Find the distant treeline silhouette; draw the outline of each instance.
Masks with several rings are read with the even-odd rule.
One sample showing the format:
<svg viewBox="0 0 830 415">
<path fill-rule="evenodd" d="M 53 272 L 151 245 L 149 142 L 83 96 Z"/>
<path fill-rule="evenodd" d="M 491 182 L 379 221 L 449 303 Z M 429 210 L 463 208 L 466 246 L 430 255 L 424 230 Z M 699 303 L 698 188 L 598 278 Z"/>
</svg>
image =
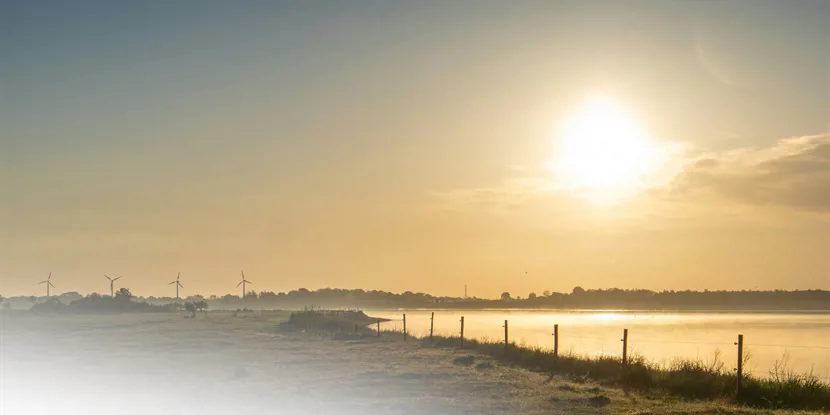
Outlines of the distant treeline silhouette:
<svg viewBox="0 0 830 415">
<path fill-rule="evenodd" d="M 55 296 L 33 304 L 30 310 L 31 312 L 46 313 L 125 313 L 148 312 L 172 312 L 178 309 L 177 304 L 152 305 L 141 301 L 133 301 L 134 297 L 128 288 L 121 288 L 111 296 L 104 296 L 94 293 L 84 297 L 66 302 L 62 301 L 61 296 Z"/>
<path fill-rule="evenodd" d="M 394 293 L 376 290 L 326 288 L 312 291 L 304 288 L 287 292 L 248 291 L 242 299 L 239 295 L 207 296 L 194 295 L 183 299 L 168 297 L 136 297 L 134 300 L 160 305 L 176 302 L 191 302 L 205 300 L 212 309 L 228 309 L 242 307 L 253 309 L 262 308 L 300 309 L 307 307 L 340 308 L 461 308 L 465 309 L 508 308 L 599 309 L 670 310 L 779 310 L 830 311 L 830 291 L 825 290 L 773 291 L 662 291 L 614 289 L 585 289 L 576 286 L 570 293 L 544 292 L 540 294 L 530 293 L 523 297 L 504 292 L 498 299 L 466 298 L 438 296 L 417 292 Z M 74 291 L 50 297 L 64 303 L 70 303 L 84 297 Z M 44 302 L 46 297 L 12 297 L 5 300 L 31 304 Z"/>
<path fill-rule="evenodd" d="M 584 289 L 576 286 L 570 293 L 557 293 L 545 292 L 540 295 L 529 293 L 526 297 L 514 296 L 505 291 L 498 299 L 443 297 L 417 292 L 396 293 L 374 290 L 326 288 L 312 291 L 303 288 L 287 292 L 276 293 L 268 291 L 259 292 L 249 291 L 244 298 L 227 294 L 222 297 L 212 296 L 207 298 L 214 308 L 226 308 L 241 304 L 256 307 L 300 308 L 310 306 L 329 308 L 463 308 L 467 309 L 486 308 L 532 308 L 690 310 L 830 310 L 830 291 L 818 290 L 784 291 L 663 291 L 611 289 Z M 161 299 L 148 298 L 152 303 Z M 197 296 L 188 299 L 202 298 Z"/>
</svg>

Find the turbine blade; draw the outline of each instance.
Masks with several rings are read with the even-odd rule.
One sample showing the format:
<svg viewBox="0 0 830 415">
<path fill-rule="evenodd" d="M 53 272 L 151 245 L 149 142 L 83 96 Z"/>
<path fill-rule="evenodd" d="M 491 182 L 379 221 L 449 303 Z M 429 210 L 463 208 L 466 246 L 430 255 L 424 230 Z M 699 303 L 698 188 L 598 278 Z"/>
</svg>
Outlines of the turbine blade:
<svg viewBox="0 0 830 415">
<path fill-rule="evenodd" d="M 184 288 L 182 284 L 180 283 L 177 285 L 181 288 Z"/>
<path fill-rule="evenodd" d="M 241 282 L 239 283 L 238 283 L 236 287 L 238 287 L 243 283 Z"/>
<path fill-rule="evenodd" d="M 49 285 L 54 288 L 55 286 L 50 282 L 49 281 Z"/>
<path fill-rule="evenodd" d="M 42 281 L 37 284 L 43 284 L 47 282 L 48 281 Z"/>
<path fill-rule="evenodd" d="M 112 279 L 106 275 L 104 275 L 105 277 L 106 278 L 111 281 L 112 281 Z"/>
<path fill-rule="evenodd" d="M 113 281 L 117 281 L 118 279 L 122 278 L 122 276 L 118 276 L 120 277 L 115 277 L 117 278 L 113 279 Z"/>
<path fill-rule="evenodd" d="M 171 285 L 176 283 L 176 281 L 172 281 L 174 282 L 171 282 L 167 285 Z"/>
<path fill-rule="evenodd" d="M 252 282 L 248 281 L 244 281 L 248 284 L 252 284 Z"/>
</svg>

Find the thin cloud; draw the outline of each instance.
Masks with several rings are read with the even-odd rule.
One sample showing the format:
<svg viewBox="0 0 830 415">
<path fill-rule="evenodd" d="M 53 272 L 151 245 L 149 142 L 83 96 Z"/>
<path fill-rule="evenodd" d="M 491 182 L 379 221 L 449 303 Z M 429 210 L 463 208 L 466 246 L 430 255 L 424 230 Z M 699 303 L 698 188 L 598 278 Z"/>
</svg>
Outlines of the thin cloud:
<svg viewBox="0 0 830 415">
<path fill-rule="evenodd" d="M 683 172 L 676 176 L 669 188 L 669 194 L 676 198 L 683 199 L 701 195 L 712 195 L 742 203 L 760 206 L 776 206 L 816 212 L 830 212 L 830 134 L 785 139 L 768 148 L 758 149 L 740 149 L 721 154 L 702 157 L 686 166 Z"/>
</svg>

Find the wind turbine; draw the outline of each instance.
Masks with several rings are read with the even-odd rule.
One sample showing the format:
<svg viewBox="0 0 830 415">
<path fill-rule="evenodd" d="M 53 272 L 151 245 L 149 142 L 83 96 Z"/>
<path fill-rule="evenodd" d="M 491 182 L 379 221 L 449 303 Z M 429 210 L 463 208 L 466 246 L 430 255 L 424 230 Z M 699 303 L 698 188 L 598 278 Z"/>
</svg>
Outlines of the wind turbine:
<svg viewBox="0 0 830 415">
<path fill-rule="evenodd" d="M 103 275 L 110 281 L 110 285 L 111 297 L 114 297 L 114 282 L 121 278 L 121 276 L 119 276 L 113 279 L 106 275 Z"/>
<path fill-rule="evenodd" d="M 50 297 L 50 287 L 55 287 L 51 282 L 51 273 L 52 275 L 51 271 L 48 276 L 47 280 L 42 281 L 38 284 L 46 284 L 47 297 Z"/>
<path fill-rule="evenodd" d="M 241 284 L 243 290 L 243 294 L 241 298 L 244 299 L 244 298 L 246 291 L 246 283 L 251 284 L 251 282 L 246 280 L 244 275 L 244 271 L 241 271 L 241 281 L 237 286 L 238 288 Z"/>
<path fill-rule="evenodd" d="M 175 284 L 176 286 L 176 298 L 178 301 L 179 297 L 179 290 L 180 286 L 182 289 L 183 287 L 179 281 L 180 277 L 180 271 L 177 275 L 177 279 L 174 281 L 169 283 L 168 285 L 172 285 Z"/>
</svg>

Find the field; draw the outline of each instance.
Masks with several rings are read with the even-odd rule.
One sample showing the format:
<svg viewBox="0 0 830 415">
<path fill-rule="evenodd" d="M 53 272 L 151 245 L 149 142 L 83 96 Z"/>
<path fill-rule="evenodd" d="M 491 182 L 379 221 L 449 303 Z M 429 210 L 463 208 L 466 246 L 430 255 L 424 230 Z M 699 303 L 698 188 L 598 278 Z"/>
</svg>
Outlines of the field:
<svg viewBox="0 0 830 415">
<path fill-rule="evenodd" d="M 686 403 L 662 396 L 642 396 L 582 381 L 557 378 L 499 364 L 488 357 L 450 348 L 426 347 L 415 341 L 405 343 L 397 336 L 353 338 L 335 338 L 305 333 L 280 333 L 275 328 L 289 317 L 287 312 L 211 312 L 190 320 L 179 314 L 129 314 L 102 316 L 33 315 L 23 312 L 2 313 L 0 369 L 0 414 L 105 414 L 321 414 L 657 414 L 726 414 L 795 413 L 743 410 L 720 403 Z"/>
</svg>

